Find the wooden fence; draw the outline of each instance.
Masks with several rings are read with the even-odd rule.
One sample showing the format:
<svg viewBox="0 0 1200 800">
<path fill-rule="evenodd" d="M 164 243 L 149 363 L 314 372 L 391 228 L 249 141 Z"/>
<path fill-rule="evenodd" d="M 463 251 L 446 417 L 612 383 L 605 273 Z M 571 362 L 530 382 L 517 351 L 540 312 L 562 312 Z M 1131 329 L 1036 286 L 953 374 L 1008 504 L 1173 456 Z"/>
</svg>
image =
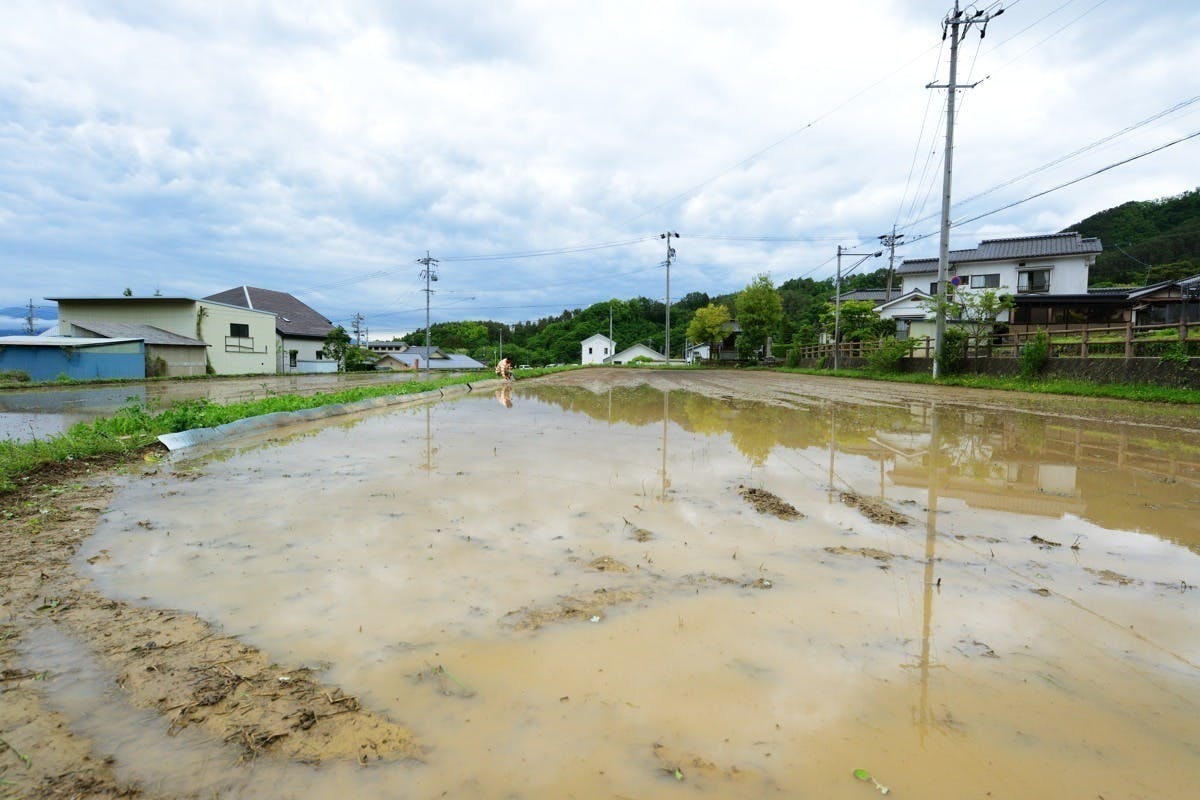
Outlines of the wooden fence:
<svg viewBox="0 0 1200 800">
<path fill-rule="evenodd" d="M 1183 322 L 1179 323 L 1135 326 L 1131 324 L 1116 326 L 1082 326 L 1061 330 L 1042 329 L 967 337 L 967 358 L 1016 358 L 1027 343 L 1043 332 L 1048 333 L 1051 357 L 1114 358 L 1158 357 L 1162 355 L 1167 347 L 1190 340 L 1200 341 L 1200 322 Z M 845 341 L 840 344 L 837 355 L 839 359 L 866 359 L 887 340 Z M 798 354 L 800 359 L 834 359 L 834 344 L 827 343 L 801 347 Z M 933 358 L 934 344 L 932 337 L 922 337 L 909 340 L 914 344 L 910 355 L 915 358 Z"/>
</svg>

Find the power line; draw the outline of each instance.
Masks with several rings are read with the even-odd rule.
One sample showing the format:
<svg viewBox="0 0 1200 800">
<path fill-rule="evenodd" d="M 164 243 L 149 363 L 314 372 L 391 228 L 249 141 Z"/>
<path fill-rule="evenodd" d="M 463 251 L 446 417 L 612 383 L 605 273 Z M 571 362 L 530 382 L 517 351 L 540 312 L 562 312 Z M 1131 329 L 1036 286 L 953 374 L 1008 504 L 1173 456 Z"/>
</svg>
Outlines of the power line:
<svg viewBox="0 0 1200 800">
<path fill-rule="evenodd" d="M 1087 174 L 1066 182 L 984 213 L 968 218 L 954 221 L 955 226 L 969 223 L 1000 212 L 1075 184 L 1115 168 L 1163 150 L 1196 137 L 1200 136 L 1200 130 L 1167 143 L 1122 160 L 1113 163 Z"/>
<path fill-rule="evenodd" d="M 1179 102 L 1140 121 L 1023 173 L 1003 181 L 960 201 L 961 206 L 993 193 L 1001 189 L 1045 171 L 1086 153 L 1162 118 L 1192 105 L 1200 101 L 1200 94 Z M 902 227 L 907 228 L 935 218 L 937 214 L 932 214 L 907 222 Z"/>
<path fill-rule="evenodd" d="M 809 129 L 900 72 L 929 52 L 940 47 L 940 43 L 927 49 L 900 66 L 854 94 L 838 105 L 820 114 L 809 122 L 793 130 L 776 140 L 716 174 L 645 210 L 626 221 L 631 223 L 668 205 L 676 203 L 737 169 L 748 165 L 763 155 L 783 144 Z"/>
</svg>

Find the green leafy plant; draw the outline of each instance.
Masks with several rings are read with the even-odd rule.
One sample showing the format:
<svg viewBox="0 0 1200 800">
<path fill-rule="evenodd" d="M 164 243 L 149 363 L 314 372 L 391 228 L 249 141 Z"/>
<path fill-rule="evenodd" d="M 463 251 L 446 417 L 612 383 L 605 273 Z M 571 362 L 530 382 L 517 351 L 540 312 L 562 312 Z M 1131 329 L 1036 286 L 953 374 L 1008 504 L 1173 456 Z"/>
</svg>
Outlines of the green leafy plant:
<svg viewBox="0 0 1200 800">
<path fill-rule="evenodd" d="M 1159 363 L 1165 365 L 1171 365 L 1181 368 L 1187 368 L 1190 364 L 1191 359 L 1188 346 L 1186 342 L 1180 341 L 1166 347 L 1159 358 Z"/>
<path fill-rule="evenodd" d="M 1047 331 L 1041 330 L 1031 339 L 1022 346 L 1020 354 L 1020 373 L 1022 378 L 1026 380 L 1034 380 L 1040 376 L 1049 360 L 1050 348 L 1050 339 Z"/>
<path fill-rule="evenodd" d="M 967 347 L 969 339 L 968 331 L 954 327 L 948 327 L 945 332 L 942 351 L 938 358 L 939 375 L 949 376 L 960 373 L 967 362 Z"/>
<path fill-rule="evenodd" d="M 912 340 L 905 340 L 889 339 L 883 341 L 877 349 L 871 352 L 868 358 L 868 368 L 873 371 L 885 373 L 894 373 L 900 371 L 900 364 L 902 360 L 910 355 L 916 343 Z"/>
</svg>

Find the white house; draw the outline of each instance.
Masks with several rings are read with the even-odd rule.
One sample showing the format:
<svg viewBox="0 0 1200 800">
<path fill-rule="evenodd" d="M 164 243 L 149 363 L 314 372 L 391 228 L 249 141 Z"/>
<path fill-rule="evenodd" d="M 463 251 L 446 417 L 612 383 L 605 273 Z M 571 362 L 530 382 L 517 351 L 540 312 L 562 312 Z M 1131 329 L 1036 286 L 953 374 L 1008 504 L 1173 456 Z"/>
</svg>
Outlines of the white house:
<svg viewBox="0 0 1200 800">
<path fill-rule="evenodd" d="M 627 364 L 639 357 L 654 362 L 666 362 L 667 360 L 663 354 L 645 345 L 639 343 L 611 356 L 611 359 L 606 363 L 617 364 Z"/>
<path fill-rule="evenodd" d="M 328 373 L 337 371 L 337 361 L 324 357 L 323 349 L 325 337 L 334 327 L 331 321 L 289 293 L 242 285 L 204 298 L 206 300 L 275 313 L 277 357 L 276 371 L 280 373 Z"/>
<path fill-rule="evenodd" d="M 598 333 L 589 337 L 581 342 L 581 365 L 606 363 L 608 359 L 615 351 L 615 342 L 605 335 Z"/>
<path fill-rule="evenodd" d="M 712 349 L 710 343 L 694 343 L 688 345 L 685 349 L 684 358 L 687 363 L 695 363 L 699 361 L 705 361 L 709 360 Z"/>
<path fill-rule="evenodd" d="M 1097 238 L 1085 238 L 1076 232 L 986 240 L 973 249 L 950 251 L 948 274 L 954 292 L 991 289 L 1021 297 L 1025 295 L 1087 295 L 1088 274 L 1103 246 Z M 883 316 L 906 322 L 906 329 L 919 319 L 916 309 L 922 300 L 916 293 L 937 296 L 938 258 L 904 259 L 895 272 L 901 280 L 900 296 L 875 308 Z M 1005 311 L 997 320 L 1006 323 L 1009 315 Z M 931 319 L 932 311 L 920 316 Z"/>
</svg>

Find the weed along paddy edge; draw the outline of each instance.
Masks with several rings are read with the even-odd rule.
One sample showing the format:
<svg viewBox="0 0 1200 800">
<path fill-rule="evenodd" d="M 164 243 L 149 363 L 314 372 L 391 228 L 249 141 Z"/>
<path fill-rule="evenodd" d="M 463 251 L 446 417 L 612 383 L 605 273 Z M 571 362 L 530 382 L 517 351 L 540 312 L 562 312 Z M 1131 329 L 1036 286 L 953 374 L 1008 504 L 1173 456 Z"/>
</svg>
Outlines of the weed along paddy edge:
<svg viewBox="0 0 1200 800">
<path fill-rule="evenodd" d="M 6 718 L 0 777 L 19 796 L 39 796 L 22 758 L 63 758 L 68 744 L 105 763 L 106 779 L 150 797 L 872 797 L 886 789 L 896 797 L 1194 797 L 1200 769 L 1200 420 L 1158 420 L 1133 404 L 1100 404 L 760 373 L 585 370 L 520 383 L 514 388 L 282 429 L 147 465 L 110 495 L 98 488 L 80 507 L 103 511 L 60 577 L 29 578 L 30 608 L 3 608 L 17 654 L 4 685 L 30 693 L 71 732 L 70 744 Z M 46 525 L 83 525 L 50 513 Z"/>
</svg>

